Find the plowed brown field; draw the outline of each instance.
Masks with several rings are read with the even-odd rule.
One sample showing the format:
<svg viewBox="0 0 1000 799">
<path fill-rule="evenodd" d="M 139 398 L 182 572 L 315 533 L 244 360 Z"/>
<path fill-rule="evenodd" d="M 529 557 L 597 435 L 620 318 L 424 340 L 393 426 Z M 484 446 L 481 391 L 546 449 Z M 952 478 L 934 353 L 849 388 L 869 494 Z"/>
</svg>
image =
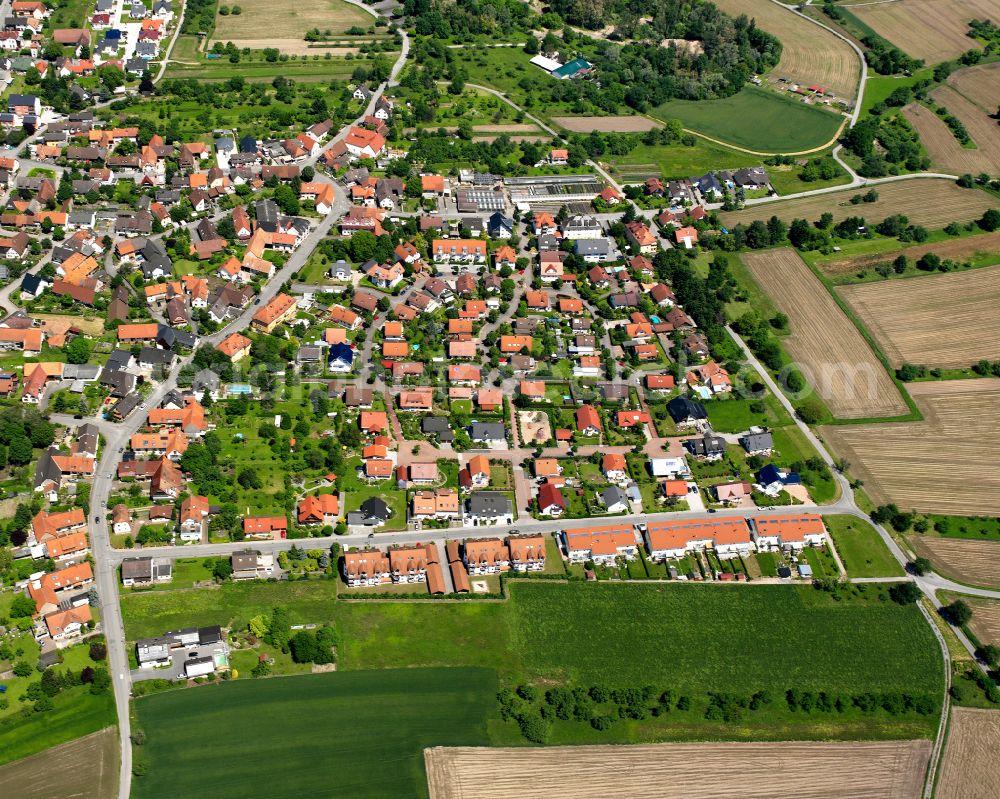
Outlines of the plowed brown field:
<svg viewBox="0 0 1000 799">
<path fill-rule="evenodd" d="M 844 98 L 855 98 L 860 76 L 860 59 L 848 44 L 830 32 L 770 0 L 715 0 L 715 4 L 724 12 L 733 16 L 745 15 L 755 20 L 761 29 L 777 37 L 783 45 L 780 61 L 773 71 L 774 75 L 808 85 L 817 84 Z"/>
<path fill-rule="evenodd" d="M 908 54 L 932 64 L 953 58 L 970 49 L 982 49 L 979 44 L 967 36 L 969 19 L 997 19 L 1000 15 L 1000 3 L 995 0 L 896 0 L 896 2 L 868 3 L 850 6 L 849 10 L 878 33 Z"/>
<path fill-rule="evenodd" d="M 766 221 L 773 215 L 789 223 L 796 218 L 803 218 L 811 222 L 818 220 L 824 212 L 833 213 L 835 222 L 850 216 L 862 216 L 868 223 L 876 223 L 893 214 L 904 214 L 911 223 L 934 229 L 942 228 L 951 221 L 962 223 L 979 219 L 987 208 L 996 207 L 996 201 L 983 191 L 958 187 L 953 181 L 945 179 L 917 178 L 875 186 L 879 197 L 877 202 L 853 205 L 849 201 L 851 197 L 864 191 L 851 189 L 799 198 L 754 204 L 740 210 L 721 214 L 722 223 L 729 228 L 740 222 L 747 225 L 756 220 Z"/>
<path fill-rule="evenodd" d="M 554 123 L 572 132 L 588 133 L 593 131 L 608 132 L 645 132 L 656 128 L 663 127 L 661 123 L 647 117 L 622 115 L 620 116 L 597 117 L 591 116 L 559 116 L 551 118 Z"/>
<path fill-rule="evenodd" d="M 791 335 L 784 340 L 785 348 L 814 389 L 838 418 L 888 417 L 907 413 L 907 406 L 886 371 L 856 327 L 844 314 L 823 285 L 793 250 L 786 248 L 744 255 L 743 260 L 753 277 L 790 319 Z"/>
<path fill-rule="evenodd" d="M 435 748 L 424 750 L 430 799 L 601 799 L 713 799 L 727 795 L 744 799 L 840 799 L 844 797 L 879 797 L 883 799 L 912 799 L 919 795 L 930 750 L 930 741 L 851 742 L 711 743 L 531 748 Z"/>
<path fill-rule="evenodd" d="M 1000 379 L 979 379 L 912 383 L 907 388 L 925 417 L 919 422 L 826 426 L 820 432 L 838 456 L 843 456 L 851 463 L 851 473 L 865 481 L 865 488 L 878 503 L 894 502 L 902 509 L 953 515 L 1000 515 L 1000 470 L 996 469 L 997 453 L 1000 449 Z M 997 557 L 989 568 L 1000 575 L 1000 544 L 996 544 Z"/>
<path fill-rule="evenodd" d="M 996 754 L 1000 747 L 1000 711 L 952 707 L 948 739 L 942 761 L 935 795 L 936 799 L 994 799 L 1000 795 L 1000 768 L 997 768 Z"/>
<path fill-rule="evenodd" d="M 961 582 L 988 587 L 1000 587 L 1000 542 L 915 535 L 910 537 L 910 542 L 918 553 L 930 559 L 936 570 L 946 576 Z"/>
<path fill-rule="evenodd" d="M 118 779 L 118 743 L 115 729 L 108 728 L 0 767 L 0 796 L 21 799 L 110 799 L 116 795 Z"/>
<path fill-rule="evenodd" d="M 1000 265 L 958 272 L 840 287 L 836 290 L 845 298 L 877 341 L 883 352 L 894 366 L 909 363 L 948 368 L 967 367 L 981 359 L 996 360 L 1000 355 Z"/>
</svg>

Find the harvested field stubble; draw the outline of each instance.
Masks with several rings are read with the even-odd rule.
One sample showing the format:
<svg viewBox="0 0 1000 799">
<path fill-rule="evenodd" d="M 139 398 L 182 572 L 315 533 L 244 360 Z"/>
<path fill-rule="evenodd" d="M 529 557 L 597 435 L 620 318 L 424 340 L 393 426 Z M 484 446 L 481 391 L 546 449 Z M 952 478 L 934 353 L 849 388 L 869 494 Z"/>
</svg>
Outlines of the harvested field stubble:
<svg viewBox="0 0 1000 799">
<path fill-rule="evenodd" d="M 867 743 L 712 743 L 495 749 L 466 747 L 426 749 L 424 753 L 430 799 L 566 799 L 601 799 L 612 796 L 622 799 L 709 799 L 722 796 L 738 796 L 744 799 L 831 799 L 849 796 L 888 799 L 911 799 L 919 794 L 930 750 L 928 740 Z"/>
<path fill-rule="evenodd" d="M 793 250 L 786 248 L 744 255 L 743 260 L 753 277 L 790 319 L 791 335 L 784 339 L 785 349 L 835 416 L 843 418 L 888 417 L 905 414 L 908 408 L 895 385 L 859 331 L 841 310 L 823 285 Z"/>
<path fill-rule="evenodd" d="M 1000 645 L 1000 600 L 969 597 L 964 600 L 973 608 L 973 616 L 968 626 L 982 644 Z"/>
<path fill-rule="evenodd" d="M 894 502 L 902 509 L 949 515 L 1000 515 L 1000 470 L 996 469 L 997 453 L 1000 449 L 1000 379 L 978 379 L 909 383 L 908 390 L 925 418 L 919 422 L 829 426 L 821 428 L 822 435 L 838 456 L 845 457 L 851 464 L 851 474 L 865 481 L 865 488 L 877 502 Z M 990 567 L 994 574 L 1000 574 L 1000 545 L 997 545 L 997 558 Z"/>
<path fill-rule="evenodd" d="M 920 104 L 910 104 L 904 108 L 904 113 L 914 126 L 935 165 L 956 174 L 1000 173 L 1000 126 L 983 111 L 950 86 L 942 86 L 931 93 L 932 99 L 940 106 L 945 108 L 962 122 L 976 146 L 972 148 L 963 147 L 943 121 L 933 112 Z M 1000 74 L 993 72 L 993 78 L 1000 82 Z M 989 113 L 996 112 L 995 104 Z"/>
<path fill-rule="evenodd" d="M 844 287 L 836 289 L 848 302 L 874 337 L 893 366 L 910 363 L 947 368 L 967 367 L 981 359 L 996 360 L 1000 354 L 1000 266 Z"/>
<path fill-rule="evenodd" d="M 0 767 L 0 796 L 22 799 L 52 799 L 56 797 L 72 797 L 76 799 L 109 799 L 115 795 L 118 779 L 118 743 L 115 728 L 108 728 Z M 58 763 L 58 768 L 53 768 L 53 763 Z"/>
<path fill-rule="evenodd" d="M 560 116 L 552 117 L 553 122 L 571 132 L 589 133 L 593 131 L 630 133 L 643 132 L 662 127 L 661 123 L 647 117 L 622 115 L 618 116 L 597 117 L 591 116 Z"/>
<path fill-rule="evenodd" d="M 848 44 L 830 32 L 770 0 L 716 0 L 715 4 L 724 12 L 735 17 L 743 15 L 755 20 L 761 29 L 777 37 L 783 45 L 780 61 L 773 71 L 775 75 L 800 83 L 820 85 L 841 97 L 855 98 L 860 74 L 860 59 Z"/>
<path fill-rule="evenodd" d="M 971 49 L 981 49 L 979 43 L 967 36 L 969 19 L 997 19 L 1000 15 L 1000 4 L 995 0 L 897 0 L 893 2 L 851 4 L 849 11 L 879 34 L 908 54 L 932 64 L 951 59 Z"/>
<path fill-rule="evenodd" d="M 936 799 L 995 799 L 1000 793 L 1000 771 L 997 767 L 996 754 L 1000 747 L 1000 711 L 953 707 L 947 745 L 943 756 L 937 788 L 935 793 Z"/>
<path fill-rule="evenodd" d="M 850 216 L 861 216 L 869 223 L 876 223 L 893 214 L 904 214 L 911 224 L 920 225 L 933 229 L 941 228 L 950 222 L 962 223 L 977 220 L 989 208 L 996 206 L 996 201 L 983 191 L 958 187 L 952 180 L 931 178 L 917 178 L 873 186 L 879 195 L 877 202 L 852 205 L 849 199 L 860 192 L 857 188 L 800 198 L 754 204 L 742 210 L 720 214 L 723 224 L 729 228 L 739 223 L 747 225 L 756 220 L 767 221 L 773 215 L 789 223 L 793 218 L 803 218 L 811 222 L 818 220 L 824 212 L 832 212 L 835 222 Z"/>
<path fill-rule="evenodd" d="M 963 539 L 942 538 L 930 536 L 912 536 L 910 540 L 915 550 L 920 554 L 929 558 L 937 571 L 954 579 L 962 582 L 990 587 L 1000 587 L 1000 542 Z"/>
</svg>

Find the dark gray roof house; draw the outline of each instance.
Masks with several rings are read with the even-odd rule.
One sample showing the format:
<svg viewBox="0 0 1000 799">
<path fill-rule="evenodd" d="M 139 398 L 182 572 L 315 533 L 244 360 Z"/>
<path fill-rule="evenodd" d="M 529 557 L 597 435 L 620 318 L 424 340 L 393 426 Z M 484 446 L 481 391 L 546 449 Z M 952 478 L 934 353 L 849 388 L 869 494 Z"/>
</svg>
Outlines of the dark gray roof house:
<svg viewBox="0 0 1000 799">
<path fill-rule="evenodd" d="M 725 455 L 726 451 L 726 440 L 722 437 L 709 432 L 705 432 L 702 437 L 690 439 L 684 441 L 684 446 L 692 455 L 702 458 L 716 458 Z"/>
<path fill-rule="evenodd" d="M 512 516 L 513 512 L 512 502 L 505 494 L 493 491 L 474 491 L 467 501 L 467 510 L 470 517 L 477 520 L 496 520 Z"/>
<path fill-rule="evenodd" d="M 503 423 L 495 422 L 473 422 L 469 428 L 470 439 L 475 442 L 498 442 L 506 440 L 506 430 Z"/>
<path fill-rule="evenodd" d="M 686 397 L 680 396 L 671 400 L 667 404 L 667 409 L 675 423 L 691 423 L 707 419 L 707 413 L 703 405 Z"/>
<path fill-rule="evenodd" d="M 432 416 L 424 416 L 421 421 L 421 431 L 426 435 L 434 435 L 441 443 L 450 443 L 454 441 L 454 433 L 451 428 L 448 417 Z"/>
<path fill-rule="evenodd" d="M 747 434 L 739 438 L 739 443 L 745 449 L 748 454 L 763 453 L 772 451 L 774 447 L 773 437 L 771 433 L 767 431 L 751 429 Z"/>
</svg>

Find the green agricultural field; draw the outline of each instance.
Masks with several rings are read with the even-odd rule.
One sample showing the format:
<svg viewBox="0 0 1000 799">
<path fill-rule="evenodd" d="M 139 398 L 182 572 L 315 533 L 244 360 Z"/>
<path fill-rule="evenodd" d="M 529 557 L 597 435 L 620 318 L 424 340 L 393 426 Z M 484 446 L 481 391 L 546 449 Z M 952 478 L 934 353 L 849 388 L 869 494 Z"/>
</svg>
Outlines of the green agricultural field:
<svg viewBox="0 0 1000 799">
<path fill-rule="evenodd" d="M 110 691 L 100 695 L 91 694 L 87 688 L 81 686 L 66 690 L 58 695 L 53 701 L 55 706 L 53 710 L 34 714 L 24 720 L 10 716 L 0 724 L 0 764 L 7 763 L 116 724 L 114 700 Z"/>
<path fill-rule="evenodd" d="M 830 532 L 839 555 L 850 577 L 885 577 L 904 576 L 904 571 L 870 523 L 849 515 L 824 516 L 824 522 Z"/>
<path fill-rule="evenodd" d="M 752 87 L 748 87 L 732 97 L 717 100 L 697 101 L 672 100 L 653 109 L 650 115 L 661 120 L 679 119 L 687 128 L 732 145 L 770 153 L 790 153 L 810 150 L 824 146 L 834 138 L 845 118 L 817 107 L 791 101 L 772 92 Z"/>
<path fill-rule="evenodd" d="M 365 797 L 369 799 L 428 796 L 422 751 L 427 746 L 487 745 L 487 717 L 495 708 L 496 675 L 485 669 L 406 670 L 324 674 L 228 683 L 154 695 L 135 701 L 137 725 L 146 732 L 147 742 L 135 755 L 149 770 L 132 782 L 135 799 L 154 799 L 204 795 L 207 785 L 216 799 L 238 799 L 263 793 L 270 797 Z"/>
</svg>

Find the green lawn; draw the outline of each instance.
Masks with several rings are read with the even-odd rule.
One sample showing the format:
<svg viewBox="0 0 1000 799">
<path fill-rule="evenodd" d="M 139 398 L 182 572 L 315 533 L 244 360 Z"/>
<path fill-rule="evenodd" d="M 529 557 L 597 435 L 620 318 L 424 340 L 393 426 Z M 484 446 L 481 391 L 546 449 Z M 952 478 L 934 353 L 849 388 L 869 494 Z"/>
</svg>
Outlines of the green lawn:
<svg viewBox="0 0 1000 799">
<path fill-rule="evenodd" d="M 679 119 L 686 127 L 726 143 L 763 152 L 788 153 L 809 150 L 824 145 L 836 135 L 844 117 L 819 108 L 790 100 L 773 92 L 749 86 L 734 96 L 722 99 L 697 101 L 671 100 L 653 109 L 650 115 L 662 120 Z"/>
<path fill-rule="evenodd" d="M 727 399 L 717 399 L 704 404 L 713 430 L 720 433 L 734 433 L 743 432 L 752 426 L 768 426 L 771 421 L 767 412 L 757 413 L 750 407 L 754 402 L 749 399 L 731 398 Z"/>
<path fill-rule="evenodd" d="M 641 144 L 624 156 L 604 156 L 609 160 L 612 174 L 619 176 L 624 182 L 641 182 L 648 176 L 660 175 L 666 178 L 687 178 L 717 169 L 735 169 L 760 164 L 759 157 L 720 146 L 699 137 L 693 147 L 680 144 L 647 146 Z"/>
<path fill-rule="evenodd" d="M 376 531 L 402 530 L 406 529 L 406 493 L 393 487 L 394 483 L 390 480 L 379 485 L 363 486 L 356 488 L 350 488 L 346 493 L 344 516 L 349 512 L 358 510 L 364 501 L 372 497 L 377 497 L 386 502 L 391 511 L 391 517 L 383 527 L 376 528 Z"/>
<path fill-rule="evenodd" d="M 839 173 L 835 178 L 810 181 L 804 181 L 800 177 L 803 170 L 799 167 L 781 169 L 774 167 L 768 167 L 768 173 L 772 187 L 778 194 L 783 195 L 841 185 L 850 183 L 851 178 L 843 168 L 839 167 Z"/>
<path fill-rule="evenodd" d="M 239 799 L 264 792 L 270 797 L 364 797 L 368 799 L 428 796 L 422 749 L 429 746 L 483 745 L 487 744 L 487 715 L 495 708 L 496 673 L 485 669 L 409 669 L 383 672 L 337 673 L 233 682 L 148 696 L 135 702 L 138 724 L 147 734 L 147 743 L 135 753 L 138 760 L 148 765 L 148 773 L 134 780 L 132 795 L 138 799 L 203 795 L 208 784 L 215 799 Z"/>
<path fill-rule="evenodd" d="M 824 521 L 832 537 L 839 555 L 850 577 L 883 577 L 904 576 L 904 571 L 870 523 L 849 515 L 824 516 Z"/>
</svg>

